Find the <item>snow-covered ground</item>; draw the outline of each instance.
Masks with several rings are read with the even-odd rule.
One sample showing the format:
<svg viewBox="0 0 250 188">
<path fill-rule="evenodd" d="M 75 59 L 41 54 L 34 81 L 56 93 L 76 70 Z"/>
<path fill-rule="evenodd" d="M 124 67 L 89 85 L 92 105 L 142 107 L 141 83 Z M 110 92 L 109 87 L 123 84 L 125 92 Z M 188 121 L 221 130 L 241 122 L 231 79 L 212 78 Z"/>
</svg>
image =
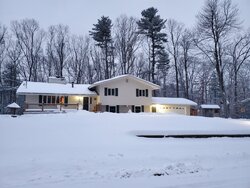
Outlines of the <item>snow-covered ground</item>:
<svg viewBox="0 0 250 188">
<path fill-rule="evenodd" d="M 186 139 L 168 138 L 152 139 L 135 137 L 136 134 L 145 133 L 156 134 L 173 132 L 178 134 L 185 133 L 241 133 L 250 134 L 250 121 L 215 118 L 192 117 L 177 115 L 149 114 L 128 114 L 92 113 L 80 111 L 60 114 L 41 114 L 25 115 L 15 118 L 4 115 L 0 116 L 0 188 L 66 188 L 70 187 L 77 188 L 105 187 L 109 188 L 118 187 L 171 188 L 188 187 L 197 188 L 206 187 L 246 188 L 250 188 L 250 138 L 228 138 Z"/>
</svg>

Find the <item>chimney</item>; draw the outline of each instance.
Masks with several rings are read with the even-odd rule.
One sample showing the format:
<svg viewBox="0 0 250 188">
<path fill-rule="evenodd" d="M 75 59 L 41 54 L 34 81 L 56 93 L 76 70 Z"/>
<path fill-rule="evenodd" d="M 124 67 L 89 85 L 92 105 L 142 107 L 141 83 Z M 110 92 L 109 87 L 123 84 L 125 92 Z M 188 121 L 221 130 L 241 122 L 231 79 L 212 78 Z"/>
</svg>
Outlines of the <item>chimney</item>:
<svg viewBox="0 0 250 188">
<path fill-rule="evenodd" d="M 72 88 L 74 88 L 74 82 L 72 82 Z"/>
</svg>

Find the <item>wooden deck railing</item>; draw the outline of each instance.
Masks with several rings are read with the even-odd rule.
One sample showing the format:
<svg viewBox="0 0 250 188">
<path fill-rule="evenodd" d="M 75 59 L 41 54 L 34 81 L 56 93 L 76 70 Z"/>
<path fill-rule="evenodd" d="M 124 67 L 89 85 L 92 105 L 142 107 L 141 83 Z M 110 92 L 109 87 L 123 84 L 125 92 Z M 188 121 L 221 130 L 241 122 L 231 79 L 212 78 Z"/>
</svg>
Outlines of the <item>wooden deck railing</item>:
<svg viewBox="0 0 250 188">
<path fill-rule="evenodd" d="M 44 111 L 44 109 L 58 109 L 58 105 L 59 107 L 60 112 L 65 106 L 68 109 L 74 109 L 79 110 L 79 103 L 72 103 L 62 104 L 58 103 L 60 104 L 56 104 L 40 103 L 25 103 L 25 110 L 30 109 L 41 109 L 41 111 Z M 35 106 L 37 108 L 30 108 L 31 106 Z M 51 108 L 46 108 L 46 107 L 50 107 Z M 53 107 L 55 108 L 52 108 Z"/>
</svg>

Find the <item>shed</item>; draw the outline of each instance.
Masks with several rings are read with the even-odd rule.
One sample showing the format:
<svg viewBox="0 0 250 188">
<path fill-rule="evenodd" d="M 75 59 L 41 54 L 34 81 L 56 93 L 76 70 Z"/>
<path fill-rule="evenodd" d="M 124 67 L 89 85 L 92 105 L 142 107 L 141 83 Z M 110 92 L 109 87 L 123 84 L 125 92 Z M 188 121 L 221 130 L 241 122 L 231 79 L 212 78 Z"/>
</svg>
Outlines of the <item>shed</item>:
<svg viewBox="0 0 250 188">
<path fill-rule="evenodd" d="M 204 104 L 200 105 L 200 115 L 207 117 L 219 117 L 220 115 L 220 106 L 216 104 Z"/>
<path fill-rule="evenodd" d="M 243 118 L 250 119 L 250 98 L 247 98 L 241 101 L 240 102 L 238 105 L 238 111 L 237 109 L 238 113 L 238 117 L 240 118 Z"/>
</svg>

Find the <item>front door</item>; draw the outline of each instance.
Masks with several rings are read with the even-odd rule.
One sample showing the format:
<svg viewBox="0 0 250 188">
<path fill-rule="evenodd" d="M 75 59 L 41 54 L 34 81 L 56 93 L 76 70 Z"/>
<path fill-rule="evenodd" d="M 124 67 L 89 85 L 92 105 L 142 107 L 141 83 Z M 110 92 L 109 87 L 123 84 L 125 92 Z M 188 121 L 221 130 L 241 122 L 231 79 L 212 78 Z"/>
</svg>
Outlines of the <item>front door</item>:
<svg viewBox="0 0 250 188">
<path fill-rule="evenodd" d="M 83 110 L 84 110 L 88 111 L 89 109 L 89 97 L 84 97 L 83 100 Z"/>
<path fill-rule="evenodd" d="M 156 107 L 154 106 L 152 106 L 152 113 L 156 113 Z"/>
</svg>

